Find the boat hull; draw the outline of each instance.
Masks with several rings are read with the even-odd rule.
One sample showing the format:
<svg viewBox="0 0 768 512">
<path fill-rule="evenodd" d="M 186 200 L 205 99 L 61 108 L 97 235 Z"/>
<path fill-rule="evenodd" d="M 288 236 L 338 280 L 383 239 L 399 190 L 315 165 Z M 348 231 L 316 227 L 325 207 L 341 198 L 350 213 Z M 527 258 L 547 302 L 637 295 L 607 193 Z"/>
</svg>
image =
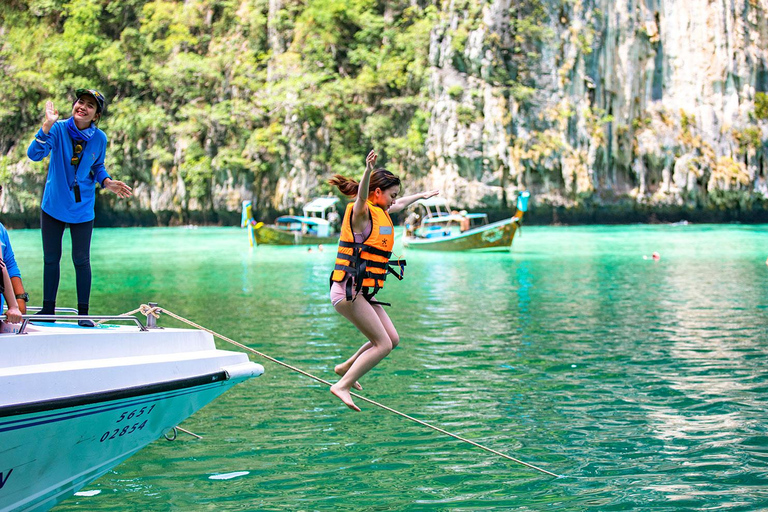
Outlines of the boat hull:
<svg viewBox="0 0 768 512">
<path fill-rule="evenodd" d="M 403 246 L 410 249 L 419 249 L 439 251 L 496 251 L 509 250 L 518 226 L 518 217 L 511 218 L 453 235 L 429 238 L 407 236 L 403 238 Z"/>
<path fill-rule="evenodd" d="M 221 381 L 201 384 L 198 379 L 167 384 L 167 391 L 153 392 L 149 389 L 121 399 L 100 401 L 57 409 L 51 408 L 31 413 L 6 416 L 0 419 L 0 443 L 3 453 L 0 469 L 3 483 L 0 493 L 0 511 L 46 511 L 157 439 L 238 382 L 218 376 Z"/>
<path fill-rule="evenodd" d="M 292 232 L 286 231 L 270 225 L 262 225 L 258 227 L 252 227 L 254 238 L 257 244 L 274 245 L 308 245 L 331 244 L 338 243 L 339 235 L 326 237 L 316 236 L 306 234 L 296 231 Z"/>
<path fill-rule="evenodd" d="M 95 328 L 83 328 L 58 322 L 44 326 L 30 326 L 26 335 L 4 334 L 0 340 L 0 504 L 0 511 L 43 511 L 52 507 L 158 438 L 237 383 L 262 374 L 263 366 L 249 361 L 246 354 L 217 349 L 211 335 L 207 332 L 184 329 L 159 329 L 140 331 L 130 327 L 102 325 Z"/>
</svg>

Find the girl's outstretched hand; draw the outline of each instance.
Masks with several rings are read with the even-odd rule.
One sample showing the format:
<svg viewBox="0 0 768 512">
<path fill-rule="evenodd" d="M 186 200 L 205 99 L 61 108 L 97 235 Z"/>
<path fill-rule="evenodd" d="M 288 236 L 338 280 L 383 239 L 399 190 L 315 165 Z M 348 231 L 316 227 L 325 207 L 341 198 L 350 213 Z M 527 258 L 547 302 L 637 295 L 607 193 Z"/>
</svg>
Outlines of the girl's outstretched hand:
<svg viewBox="0 0 768 512">
<path fill-rule="evenodd" d="M 438 195 L 440 192 L 440 190 L 434 190 L 430 191 L 427 191 L 422 193 L 422 198 L 425 199 Z"/>
<path fill-rule="evenodd" d="M 367 155 L 366 160 L 366 170 L 371 170 L 375 167 L 375 163 L 377 159 L 377 155 L 375 152 L 375 150 L 371 150 L 369 154 Z"/>
</svg>

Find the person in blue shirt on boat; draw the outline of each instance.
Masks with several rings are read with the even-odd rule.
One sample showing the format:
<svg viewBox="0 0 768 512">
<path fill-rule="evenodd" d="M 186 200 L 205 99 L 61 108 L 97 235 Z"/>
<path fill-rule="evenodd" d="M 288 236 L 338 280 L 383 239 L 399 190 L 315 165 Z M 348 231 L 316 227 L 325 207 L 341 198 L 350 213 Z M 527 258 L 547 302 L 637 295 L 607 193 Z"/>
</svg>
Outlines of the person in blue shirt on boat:
<svg viewBox="0 0 768 512">
<path fill-rule="evenodd" d="M 95 89 L 77 89 L 70 117 L 65 120 L 59 120 L 59 114 L 52 101 L 46 103 L 44 123 L 27 150 L 29 158 L 34 161 L 39 161 L 51 154 L 41 208 L 41 225 L 44 259 L 43 309 L 39 313 L 49 315 L 55 314 L 55 305 L 60 276 L 60 263 L 62 252 L 62 240 L 65 227 L 69 225 L 72 242 L 72 257 L 75 268 L 78 308 L 79 315 L 88 315 L 91 284 L 90 247 L 93 228 L 96 183 L 124 199 L 131 195 L 131 188 L 123 182 L 111 178 L 104 167 L 108 137 L 96 126 L 104 113 L 105 97 Z M 91 321 L 80 321 L 80 325 L 93 326 Z"/>
<path fill-rule="evenodd" d="M 352 323 L 368 340 L 360 349 L 345 362 L 335 367 L 335 373 L 342 377 L 329 390 L 351 409 L 360 412 L 359 408 L 352 399 L 350 392 L 351 388 L 360 389 L 359 379 L 374 367 L 399 344 L 399 335 L 382 305 L 388 305 L 372 299 L 382 285 L 394 262 L 389 261 L 394 244 L 394 227 L 389 214 L 400 211 L 419 199 L 431 197 L 438 194 L 437 190 L 400 197 L 400 179 L 384 168 L 374 169 L 377 155 L 373 149 L 366 158 L 366 168 L 360 182 L 336 174 L 329 182 L 347 196 L 356 198 L 348 205 L 343 218 L 338 252 L 331 280 L 330 298 L 335 310 Z M 402 278 L 402 262 L 398 260 L 401 269 L 398 278 Z"/>
<path fill-rule="evenodd" d="M 2 259 L 0 259 L 0 272 L 2 272 L 2 294 L 0 297 L 0 311 L 2 311 L 4 301 L 9 306 L 5 313 L 7 321 L 11 323 L 17 323 L 21 322 L 22 309 L 22 298 L 17 299 L 14 289 L 14 285 L 17 281 L 23 292 L 23 285 L 21 285 L 21 274 L 17 265 L 6 228 L 0 222 L 0 246 L 2 250 Z M 24 302 L 24 312 L 26 311 L 25 300 Z M 24 298 L 28 298 L 24 292 Z M 2 191 L 2 186 L 0 186 L 0 191 Z"/>
<path fill-rule="evenodd" d="M 0 224 L 0 265 L 4 265 L 7 270 L 12 286 L 11 290 L 17 303 L 18 308 L 21 314 L 26 314 L 26 306 L 29 300 L 29 297 L 24 288 L 19 267 L 16 261 L 7 230 L 1 222 Z M 4 187 L 0 184 L 0 195 Z M 0 306 L 2 306 L 2 295 L 0 295 Z M 5 302 L 11 304 L 10 300 Z"/>
</svg>

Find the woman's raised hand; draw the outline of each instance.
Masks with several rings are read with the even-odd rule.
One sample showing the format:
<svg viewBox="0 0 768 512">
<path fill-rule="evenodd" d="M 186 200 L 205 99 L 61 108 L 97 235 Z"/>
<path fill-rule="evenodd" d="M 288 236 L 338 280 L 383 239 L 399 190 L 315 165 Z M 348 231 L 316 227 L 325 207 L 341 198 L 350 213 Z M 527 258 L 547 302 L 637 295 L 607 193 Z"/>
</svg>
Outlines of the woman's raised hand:
<svg viewBox="0 0 768 512">
<path fill-rule="evenodd" d="M 45 119 L 43 123 L 43 130 L 46 134 L 53 125 L 59 118 L 59 114 L 52 101 L 47 101 L 45 111 Z"/>
<path fill-rule="evenodd" d="M 375 150 L 371 150 L 367 157 L 366 158 L 366 170 L 371 169 L 371 170 L 375 167 L 375 163 L 377 159 L 377 155 L 375 152 Z"/>
<path fill-rule="evenodd" d="M 438 190 L 427 191 L 422 193 L 422 198 L 425 199 L 438 195 L 440 192 L 439 188 Z"/>
</svg>

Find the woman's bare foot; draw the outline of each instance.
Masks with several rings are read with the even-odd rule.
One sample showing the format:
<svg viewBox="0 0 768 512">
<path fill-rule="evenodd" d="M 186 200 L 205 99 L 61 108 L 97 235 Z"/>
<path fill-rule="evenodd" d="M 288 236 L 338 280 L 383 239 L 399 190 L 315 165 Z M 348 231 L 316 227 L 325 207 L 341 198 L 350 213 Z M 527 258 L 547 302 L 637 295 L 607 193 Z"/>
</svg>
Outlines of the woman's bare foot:
<svg viewBox="0 0 768 512">
<path fill-rule="evenodd" d="M 336 374 L 340 376 L 341 377 L 345 375 L 349 368 L 345 368 L 343 365 L 339 364 L 341 365 L 336 365 L 334 370 Z M 362 386 L 356 381 L 353 385 L 353 387 L 357 390 L 362 390 Z"/>
<path fill-rule="evenodd" d="M 350 394 L 348 390 L 346 390 L 339 388 L 338 383 L 333 385 L 330 389 L 331 393 L 338 397 L 346 405 L 351 409 L 356 411 L 361 412 L 360 408 L 355 405 Z"/>
</svg>

